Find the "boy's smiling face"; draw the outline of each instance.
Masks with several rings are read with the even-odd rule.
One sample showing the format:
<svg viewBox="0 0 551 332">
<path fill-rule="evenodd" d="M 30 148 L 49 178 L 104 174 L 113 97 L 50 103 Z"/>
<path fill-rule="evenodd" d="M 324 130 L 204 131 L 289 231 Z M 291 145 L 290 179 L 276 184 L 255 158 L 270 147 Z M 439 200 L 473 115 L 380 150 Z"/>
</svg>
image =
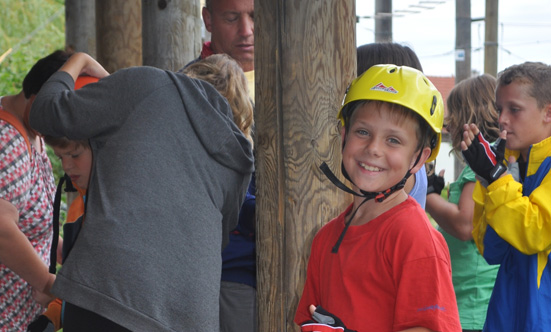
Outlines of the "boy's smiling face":
<svg viewBox="0 0 551 332">
<path fill-rule="evenodd" d="M 551 112 L 548 104 L 545 111 L 539 108 L 536 99 L 528 94 L 529 85 L 514 81 L 507 85 L 499 85 L 496 91 L 496 103 L 499 114 L 499 123 L 501 130 L 507 130 L 507 148 L 513 150 L 518 150 L 526 161 L 527 154 L 531 145 L 539 142 L 551 135 Z"/>
<path fill-rule="evenodd" d="M 351 116 L 349 130 L 346 134 L 344 126 L 341 130 L 342 138 L 346 140 L 343 150 L 343 164 L 353 183 L 362 190 L 370 192 L 378 192 L 388 189 L 401 181 L 410 168 L 414 174 L 423 164 L 430 154 L 430 148 L 424 148 L 420 160 L 412 169 L 419 154 L 417 133 L 418 125 L 416 121 L 411 118 L 400 117 L 395 110 L 391 110 L 390 104 L 369 102 L 358 107 Z"/>
</svg>

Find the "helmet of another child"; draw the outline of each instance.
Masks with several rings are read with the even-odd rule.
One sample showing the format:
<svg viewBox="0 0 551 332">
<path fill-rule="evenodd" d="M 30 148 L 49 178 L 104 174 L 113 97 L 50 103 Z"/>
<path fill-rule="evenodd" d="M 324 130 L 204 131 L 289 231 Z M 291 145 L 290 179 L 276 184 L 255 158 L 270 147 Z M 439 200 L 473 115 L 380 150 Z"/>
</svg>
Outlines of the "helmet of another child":
<svg viewBox="0 0 551 332">
<path fill-rule="evenodd" d="M 84 86 L 90 83 L 94 83 L 99 81 L 99 79 L 95 77 L 91 76 L 79 76 L 75 82 L 75 90 L 79 89 Z"/>
</svg>

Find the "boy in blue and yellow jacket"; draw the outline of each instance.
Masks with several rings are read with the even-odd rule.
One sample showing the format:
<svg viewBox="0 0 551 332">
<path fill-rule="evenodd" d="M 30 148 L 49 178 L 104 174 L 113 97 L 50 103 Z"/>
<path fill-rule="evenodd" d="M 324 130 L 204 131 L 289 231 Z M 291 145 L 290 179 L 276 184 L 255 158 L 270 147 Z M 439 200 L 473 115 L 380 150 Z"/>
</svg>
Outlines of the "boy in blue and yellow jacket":
<svg viewBox="0 0 551 332">
<path fill-rule="evenodd" d="M 490 264 L 501 264 L 489 305 L 484 331 L 523 331 L 530 332 L 551 330 L 551 272 L 548 265 L 551 248 L 551 173 L 551 67 L 542 63 L 527 62 L 522 64 L 509 67 L 499 74 L 496 92 L 496 102 L 501 130 L 501 141 L 491 147 L 481 135 L 474 124 L 466 125 L 462 147 L 464 157 L 479 178 L 473 196 L 475 204 L 473 237 L 481 253 Z"/>
</svg>

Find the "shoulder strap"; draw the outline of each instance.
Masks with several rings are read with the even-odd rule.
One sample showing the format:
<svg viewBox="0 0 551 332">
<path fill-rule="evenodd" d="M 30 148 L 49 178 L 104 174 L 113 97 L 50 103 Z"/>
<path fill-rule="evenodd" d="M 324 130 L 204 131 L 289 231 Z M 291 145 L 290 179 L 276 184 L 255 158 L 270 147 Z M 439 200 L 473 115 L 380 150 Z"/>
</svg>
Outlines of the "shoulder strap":
<svg viewBox="0 0 551 332">
<path fill-rule="evenodd" d="M 8 112 L 2 109 L 0 109 L 0 118 L 15 127 L 20 133 L 24 138 L 31 158 L 32 160 L 32 153 L 30 141 L 28 137 L 27 132 L 24 126 L 15 116 Z"/>
<path fill-rule="evenodd" d="M 62 187 L 66 179 L 65 175 L 60 178 L 55 195 L 54 199 L 53 214 L 53 235 L 51 248 L 50 255 L 50 261 L 49 272 L 52 274 L 56 274 L 57 268 L 57 251 L 59 235 L 59 227 L 60 207 L 61 203 Z"/>
</svg>

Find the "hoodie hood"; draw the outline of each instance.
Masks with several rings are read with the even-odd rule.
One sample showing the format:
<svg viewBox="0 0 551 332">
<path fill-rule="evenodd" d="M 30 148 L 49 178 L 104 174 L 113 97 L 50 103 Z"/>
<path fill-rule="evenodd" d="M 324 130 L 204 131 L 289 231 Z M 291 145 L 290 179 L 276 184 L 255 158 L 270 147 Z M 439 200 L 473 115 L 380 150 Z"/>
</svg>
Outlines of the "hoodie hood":
<svg viewBox="0 0 551 332">
<path fill-rule="evenodd" d="M 179 92 L 191 125 L 205 150 L 216 160 L 227 167 L 243 174 L 254 172 L 254 158 L 251 144 L 234 123 L 232 111 L 226 99 L 208 82 L 192 78 L 182 74 L 167 72 L 169 76 L 174 82 Z M 191 93 L 197 94 L 199 92 L 203 98 L 189 98 Z"/>
</svg>

